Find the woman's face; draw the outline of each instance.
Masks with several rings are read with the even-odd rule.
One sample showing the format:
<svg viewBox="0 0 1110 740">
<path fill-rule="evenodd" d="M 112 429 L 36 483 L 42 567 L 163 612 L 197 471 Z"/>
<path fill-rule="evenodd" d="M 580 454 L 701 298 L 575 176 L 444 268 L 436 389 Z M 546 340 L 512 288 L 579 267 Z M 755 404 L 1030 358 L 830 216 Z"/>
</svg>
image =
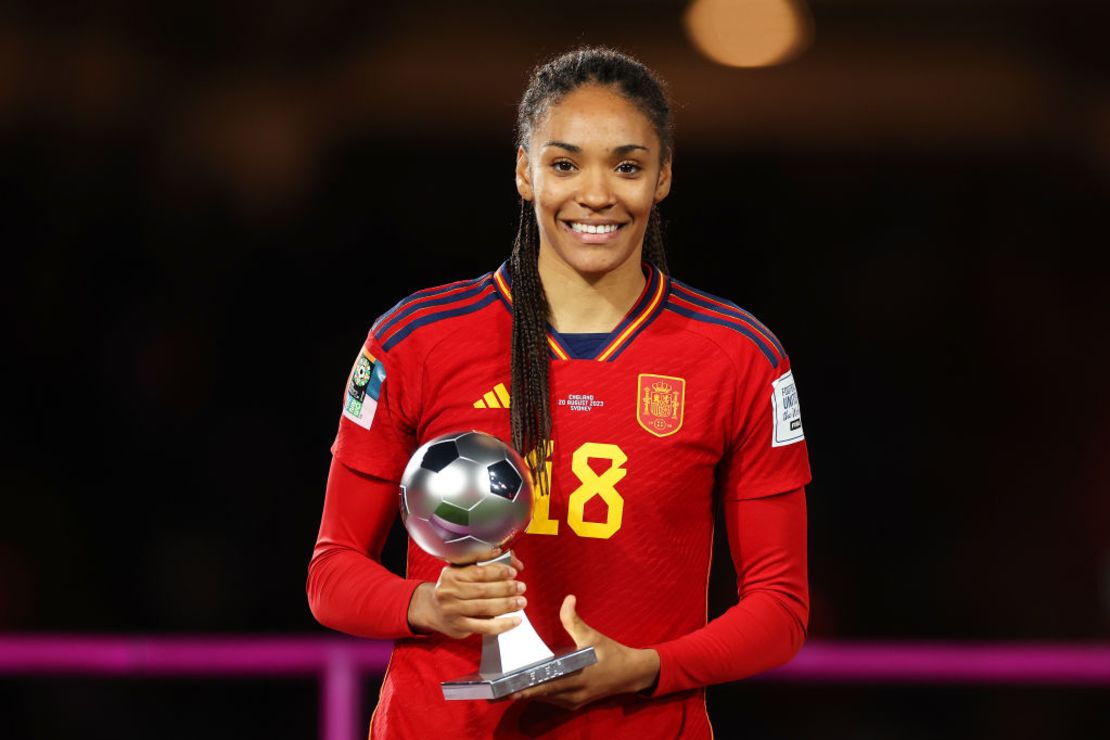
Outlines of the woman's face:
<svg viewBox="0 0 1110 740">
<path fill-rule="evenodd" d="M 588 84 L 568 94 L 539 120 L 532 133 L 528 150 L 518 149 L 516 179 L 519 195 L 533 202 L 540 233 L 541 259 L 555 259 L 585 276 L 595 278 L 629 264 L 639 269 L 643 242 L 652 206 L 668 195 L 672 173 L 669 161 L 663 161 L 659 139 L 648 117 L 612 87 Z"/>
</svg>

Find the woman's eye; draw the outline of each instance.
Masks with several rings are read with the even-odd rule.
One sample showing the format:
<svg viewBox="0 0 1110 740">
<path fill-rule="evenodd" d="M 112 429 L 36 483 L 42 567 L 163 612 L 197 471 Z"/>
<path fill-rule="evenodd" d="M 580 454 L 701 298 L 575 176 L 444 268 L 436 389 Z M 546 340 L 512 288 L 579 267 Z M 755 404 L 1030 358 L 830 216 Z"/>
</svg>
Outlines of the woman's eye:
<svg viewBox="0 0 1110 740">
<path fill-rule="evenodd" d="M 567 160 L 558 160 L 551 165 L 556 171 L 561 172 L 571 172 L 574 168 L 574 164 Z"/>
<path fill-rule="evenodd" d="M 640 165 L 634 162 L 623 162 L 616 167 L 617 171 L 622 174 L 636 174 L 642 169 Z"/>
</svg>

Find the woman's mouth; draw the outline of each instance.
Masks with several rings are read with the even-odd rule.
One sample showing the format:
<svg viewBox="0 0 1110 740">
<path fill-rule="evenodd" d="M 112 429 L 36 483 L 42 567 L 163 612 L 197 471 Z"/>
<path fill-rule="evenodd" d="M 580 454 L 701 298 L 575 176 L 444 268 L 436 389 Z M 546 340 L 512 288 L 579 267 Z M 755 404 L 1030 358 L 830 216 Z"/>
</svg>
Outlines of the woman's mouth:
<svg viewBox="0 0 1110 740">
<path fill-rule="evenodd" d="M 615 239 L 617 233 L 627 224 L 612 222 L 570 221 L 560 221 L 562 227 L 580 241 L 589 244 L 601 244 Z"/>
</svg>

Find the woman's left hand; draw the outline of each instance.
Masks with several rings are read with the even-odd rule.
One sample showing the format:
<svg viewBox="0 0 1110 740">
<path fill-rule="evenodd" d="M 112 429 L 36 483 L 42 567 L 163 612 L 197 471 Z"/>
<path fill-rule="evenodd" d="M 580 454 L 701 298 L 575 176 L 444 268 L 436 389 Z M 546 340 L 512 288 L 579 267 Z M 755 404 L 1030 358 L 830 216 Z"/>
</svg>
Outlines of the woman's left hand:
<svg viewBox="0 0 1110 740">
<path fill-rule="evenodd" d="M 603 697 L 646 689 L 654 683 L 659 670 L 659 656 L 655 650 L 630 648 L 602 634 L 585 623 L 577 614 L 575 596 L 568 595 L 561 606 L 560 617 L 564 627 L 578 648 L 592 646 L 596 652 L 597 663 L 571 675 L 515 693 L 510 698 L 514 700 L 533 699 L 553 704 L 566 709 L 574 710 Z"/>
</svg>

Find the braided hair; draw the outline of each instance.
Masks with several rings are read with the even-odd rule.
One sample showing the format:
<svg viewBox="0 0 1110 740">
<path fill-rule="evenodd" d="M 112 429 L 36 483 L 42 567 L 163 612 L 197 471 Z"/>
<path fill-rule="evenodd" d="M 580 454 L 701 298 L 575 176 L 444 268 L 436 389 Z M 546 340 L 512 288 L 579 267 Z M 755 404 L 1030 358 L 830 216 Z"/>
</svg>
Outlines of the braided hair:
<svg viewBox="0 0 1110 740">
<path fill-rule="evenodd" d="M 513 298 L 511 366 L 511 433 L 513 446 L 528 458 L 529 465 L 542 493 L 549 492 L 546 464 L 550 452 L 551 426 L 547 332 L 549 308 L 538 270 L 539 234 L 534 207 L 522 198 L 519 224 L 509 264 Z M 660 140 L 663 162 L 672 155 L 673 126 L 670 105 L 664 83 L 648 67 L 632 57 L 612 49 L 601 47 L 584 47 L 563 54 L 535 67 L 518 107 L 517 144 L 527 151 L 534 128 L 543 115 L 569 93 L 587 84 L 598 84 L 612 87 L 640 110 L 651 122 Z M 643 257 L 664 273 L 668 271 L 663 244 L 661 218 L 652 208 L 643 247 Z"/>
</svg>

